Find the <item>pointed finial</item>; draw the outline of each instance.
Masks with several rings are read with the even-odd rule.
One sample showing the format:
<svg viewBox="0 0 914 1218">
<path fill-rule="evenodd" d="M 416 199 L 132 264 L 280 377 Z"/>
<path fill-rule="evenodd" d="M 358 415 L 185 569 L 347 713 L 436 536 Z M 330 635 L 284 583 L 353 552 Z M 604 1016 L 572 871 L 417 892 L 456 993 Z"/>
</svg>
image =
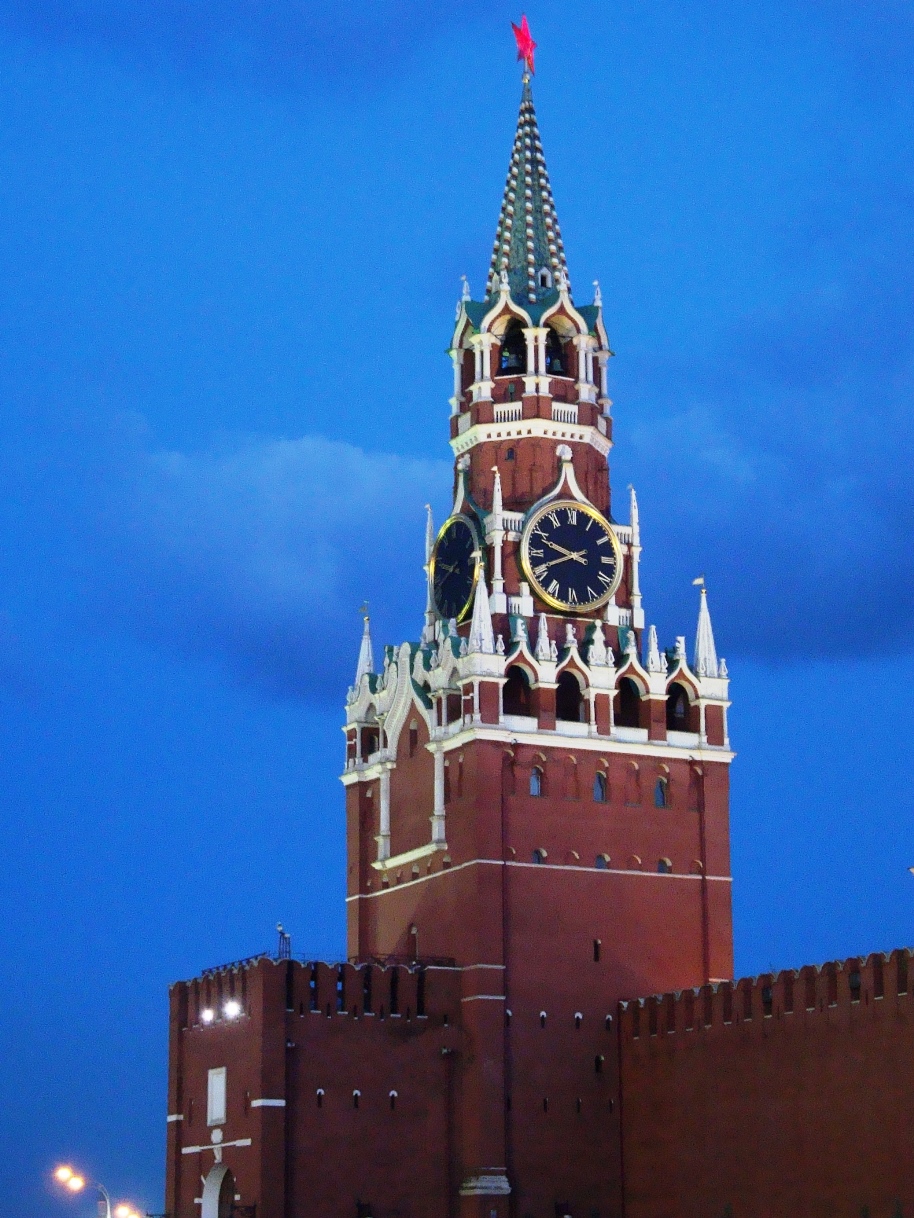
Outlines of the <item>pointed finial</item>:
<svg viewBox="0 0 914 1218">
<path fill-rule="evenodd" d="M 535 652 L 535 658 L 540 661 L 548 661 L 550 658 L 550 643 L 548 627 L 548 623 L 545 613 L 540 614 L 537 640 Z"/>
<path fill-rule="evenodd" d="M 494 475 L 492 511 L 493 521 L 495 529 L 500 529 L 502 525 L 503 503 L 500 473 L 497 465 L 492 467 Z"/>
<path fill-rule="evenodd" d="M 602 295 L 599 280 L 595 279 L 593 282 L 594 290 L 594 305 L 598 307 L 602 307 Z"/>
<path fill-rule="evenodd" d="M 692 582 L 701 586 L 701 593 L 693 663 L 693 669 L 699 677 L 716 677 L 718 673 L 718 662 L 707 598 L 707 590 L 704 584 L 704 577 L 702 576 Z"/>
<path fill-rule="evenodd" d="M 471 294 L 467 276 L 461 274 L 462 288 L 461 301 L 467 301 L 471 300 Z"/>
<path fill-rule="evenodd" d="M 473 554 L 478 566 L 478 574 L 468 644 L 468 653 L 495 654 L 495 639 L 489 601 L 489 596 L 480 552 L 476 550 Z"/>
<path fill-rule="evenodd" d="M 661 671 L 661 664 L 656 627 L 651 624 L 649 632 L 647 655 L 646 665 L 648 672 L 656 673 Z"/>
<path fill-rule="evenodd" d="M 425 544 L 425 560 L 427 566 L 431 559 L 435 539 L 433 517 L 432 509 L 430 504 L 426 504 L 425 507 L 427 515 L 426 521 Z"/>
<path fill-rule="evenodd" d="M 499 276 L 499 282 L 500 290 L 507 293 L 510 289 L 509 277 L 506 269 L 501 269 Z"/>
<path fill-rule="evenodd" d="M 597 620 L 594 624 L 592 637 L 588 651 L 587 660 L 589 667 L 603 667 L 607 665 L 608 661 L 607 649 L 601 623 Z"/>
<path fill-rule="evenodd" d="M 364 622 L 355 678 L 355 688 L 358 688 L 363 676 L 374 673 L 374 665 L 370 627 L 370 620 L 368 612 L 368 603 L 364 602 L 360 609 Z"/>
</svg>

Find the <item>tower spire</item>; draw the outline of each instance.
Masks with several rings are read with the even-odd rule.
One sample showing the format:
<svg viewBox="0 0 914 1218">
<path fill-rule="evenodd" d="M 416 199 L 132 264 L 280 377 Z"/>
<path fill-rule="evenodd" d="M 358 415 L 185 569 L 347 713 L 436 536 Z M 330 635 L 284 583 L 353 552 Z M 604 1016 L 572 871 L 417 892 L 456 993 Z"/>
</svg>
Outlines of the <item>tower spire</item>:
<svg viewBox="0 0 914 1218">
<path fill-rule="evenodd" d="M 467 646 L 469 653 L 495 654 L 494 632 L 484 571 L 480 561 L 480 567 Z"/>
<path fill-rule="evenodd" d="M 568 282 L 568 272 L 563 244 L 556 215 L 533 103 L 529 74 L 525 71 L 516 133 L 488 276 L 489 296 L 498 294 L 502 272 L 506 272 L 512 298 L 521 304 L 537 302 L 550 293 L 563 277 Z"/>
<path fill-rule="evenodd" d="M 710 615 L 707 602 L 707 591 L 702 582 L 693 664 L 695 673 L 699 676 L 716 677 L 718 673 L 718 662 Z"/>
<path fill-rule="evenodd" d="M 367 603 L 361 609 L 364 621 L 363 633 L 359 653 L 355 678 L 355 688 L 358 689 L 363 675 L 374 673 L 374 664 L 370 631 L 370 622 Z"/>
</svg>

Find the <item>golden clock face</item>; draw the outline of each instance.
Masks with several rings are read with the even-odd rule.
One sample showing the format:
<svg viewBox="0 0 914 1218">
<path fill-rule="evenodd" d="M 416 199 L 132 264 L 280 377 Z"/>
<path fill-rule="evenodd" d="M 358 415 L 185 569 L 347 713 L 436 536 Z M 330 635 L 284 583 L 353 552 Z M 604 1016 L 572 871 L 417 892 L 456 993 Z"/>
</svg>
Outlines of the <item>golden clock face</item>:
<svg viewBox="0 0 914 1218">
<path fill-rule="evenodd" d="M 480 548 L 475 528 L 469 518 L 460 513 L 450 517 L 441 528 L 432 553 L 429 574 L 435 607 L 440 616 L 448 620 L 455 619 L 459 623 L 465 619 L 472 606 L 479 570 L 477 554 Z"/>
<path fill-rule="evenodd" d="M 550 607 L 568 612 L 589 611 L 605 603 L 619 586 L 623 569 L 621 549 L 612 527 L 595 508 L 573 500 L 557 500 L 543 505 L 528 520 L 521 539 L 520 558 L 524 574 L 537 596 Z"/>
</svg>

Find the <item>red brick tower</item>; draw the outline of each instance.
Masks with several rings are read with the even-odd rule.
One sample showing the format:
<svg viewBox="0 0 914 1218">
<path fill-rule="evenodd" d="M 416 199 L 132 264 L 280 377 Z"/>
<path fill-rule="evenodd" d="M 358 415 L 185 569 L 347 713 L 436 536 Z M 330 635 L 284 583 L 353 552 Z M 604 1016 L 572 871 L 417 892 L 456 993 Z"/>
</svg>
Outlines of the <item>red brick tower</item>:
<svg viewBox="0 0 914 1218">
<path fill-rule="evenodd" d="M 518 125 L 484 299 L 474 302 L 465 284 L 451 346 L 454 374 L 449 436 L 456 463 L 453 511 L 436 536 L 429 521 L 427 619 L 421 641 L 386 649 L 382 671 L 374 673 L 368 624 L 347 709 L 348 949 L 352 962 L 411 960 L 459 971 L 461 1022 L 472 1048 L 460 1062 L 459 1214 L 490 1218 L 564 1205 L 576 1215 L 594 1204 L 594 1163 L 603 1174 L 597 1190 L 605 1198 L 619 1197 L 617 1084 L 612 1019 L 617 1000 L 693 986 L 732 976 L 728 809 L 727 674 L 717 656 L 703 587 L 693 661 L 688 663 L 683 637 L 661 652 L 653 626 L 646 632 L 639 577 L 640 535 L 634 491 L 627 525 L 612 520 L 608 462 L 613 436 L 606 375 L 610 352 L 598 287 L 592 304 L 575 306 L 527 77 L 525 73 Z"/>
</svg>

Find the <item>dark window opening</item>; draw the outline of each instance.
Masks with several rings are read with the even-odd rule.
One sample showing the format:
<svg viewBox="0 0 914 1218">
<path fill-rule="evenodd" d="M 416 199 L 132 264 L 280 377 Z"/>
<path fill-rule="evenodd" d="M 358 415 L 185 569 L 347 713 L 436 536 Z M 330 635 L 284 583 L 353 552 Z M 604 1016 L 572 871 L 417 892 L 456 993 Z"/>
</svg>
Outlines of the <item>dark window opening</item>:
<svg viewBox="0 0 914 1218">
<path fill-rule="evenodd" d="M 529 716 L 531 692 L 528 674 L 524 668 L 518 665 L 512 665 L 507 672 L 507 679 L 503 689 L 503 711 L 506 715 Z"/>
<path fill-rule="evenodd" d="M 662 809 L 668 807 L 668 786 L 667 781 L 663 778 L 658 778 L 655 784 L 654 797 L 655 807 Z"/>
<path fill-rule="evenodd" d="M 418 727 L 415 725 L 411 725 L 409 731 L 409 756 L 411 757 L 415 755 L 418 745 Z"/>
<path fill-rule="evenodd" d="M 546 857 L 546 852 L 536 847 L 532 853 L 532 859 L 533 863 L 539 865 L 545 863 Z"/>
<path fill-rule="evenodd" d="M 783 994 L 783 1008 L 786 1013 L 792 1013 L 794 1008 L 794 987 L 793 985 L 794 979 L 792 975 L 783 976 L 783 982 L 782 986 Z"/>
<path fill-rule="evenodd" d="M 884 994 L 883 961 L 880 955 L 873 963 L 873 990 L 874 998 L 883 998 Z"/>
<path fill-rule="evenodd" d="M 426 976 L 424 968 L 420 968 L 417 977 L 416 1006 L 416 1010 L 417 1016 L 425 1016 L 426 1012 L 425 1007 Z"/>
<path fill-rule="evenodd" d="M 556 719 L 564 721 L 583 722 L 583 699 L 580 685 L 575 675 L 566 671 L 560 675 L 556 692 Z"/>
<path fill-rule="evenodd" d="M 763 1015 L 767 1017 L 772 1015 L 773 1003 L 773 994 L 771 985 L 765 985 L 762 990 L 762 997 Z"/>
<path fill-rule="evenodd" d="M 531 772 L 530 778 L 529 791 L 531 796 L 538 797 L 543 794 L 543 775 L 542 770 L 538 767 L 534 767 Z M 542 859 L 534 861 L 542 861 Z"/>
<path fill-rule="evenodd" d="M 849 983 L 851 1002 L 859 1002 L 861 994 L 861 976 L 859 970 L 853 970 L 849 976 Z"/>
<path fill-rule="evenodd" d="M 593 800 L 596 802 L 606 802 L 607 796 L 607 783 L 606 776 L 603 772 L 598 772 L 595 777 L 593 787 Z"/>
<path fill-rule="evenodd" d="M 395 1092 L 391 1092 L 389 1098 L 390 1110 L 393 1111 L 396 1109 L 397 1093 Z"/>
<path fill-rule="evenodd" d="M 317 980 L 317 966 L 312 966 L 310 973 L 308 986 L 309 998 L 309 1007 L 311 1011 L 318 1011 Z"/>
<path fill-rule="evenodd" d="M 666 720 L 667 730 L 682 731 L 688 730 L 688 697 L 684 687 L 675 682 L 669 689 L 666 705 Z"/>
<path fill-rule="evenodd" d="M 567 369 L 563 344 L 557 333 L 550 328 L 547 334 L 545 348 L 547 373 L 560 376 L 566 375 Z"/>
<path fill-rule="evenodd" d="M 390 980 L 390 1011 L 391 1015 L 395 1015 L 399 1014 L 399 974 L 398 970 L 395 966 L 392 970 Z"/>
<path fill-rule="evenodd" d="M 594 962 L 600 962 L 601 944 L 601 940 L 597 939 L 593 939 L 593 958 Z"/>
<path fill-rule="evenodd" d="M 506 452 L 505 459 L 507 462 L 511 462 L 515 460 L 515 450 L 513 447 L 509 447 Z"/>
<path fill-rule="evenodd" d="M 580 1098 L 576 1098 L 576 1111 L 579 1115 L 582 1110 L 582 1102 Z"/>
<path fill-rule="evenodd" d="M 658 860 L 657 869 L 658 873 L 663 874 L 671 874 L 673 869 L 671 861 L 665 857 Z"/>
<path fill-rule="evenodd" d="M 323 1104 L 324 1093 L 322 1090 L 318 1090 L 316 1094 L 316 1102 L 318 1108 L 322 1108 Z"/>
<path fill-rule="evenodd" d="M 619 693 L 618 712 L 616 718 L 617 725 L 623 727 L 640 727 L 640 706 L 641 698 L 640 691 L 636 683 L 631 678 L 623 678 L 619 685 Z"/>
<path fill-rule="evenodd" d="M 897 990 L 898 994 L 906 994 L 908 991 L 908 957 L 899 952 L 897 959 Z"/>
<path fill-rule="evenodd" d="M 576 1030 L 580 1029 L 582 1022 L 582 1018 L 580 1014 L 576 1014 L 574 1018 L 574 1025 Z"/>
<path fill-rule="evenodd" d="M 609 869 L 609 859 L 605 854 L 596 855 L 595 864 L 595 868 L 604 870 Z"/>
<path fill-rule="evenodd" d="M 548 1104 L 549 1102 L 547 1097 L 543 1097 L 543 1111 L 548 1113 Z"/>
<path fill-rule="evenodd" d="M 373 1013 L 372 989 L 373 981 L 373 969 L 369 966 L 364 970 L 363 981 L 363 1011 L 367 1014 Z"/>
<path fill-rule="evenodd" d="M 597 1055 L 594 1059 L 594 1070 L 595 1074 L 601 1074 L 602 1072 L 604 1059 L 603 1055 Z"/>
<path fill-rule="evenodd" d="M 339 1013 L 345 1011 L 345 977 L 343 968 L 340 967 L 337 974 L 336 987 L 336 1009 Z"/>
<path fill-rule="evenodd" d="M 357 1090 L 353 1094 L 353 1109 L 359 1109 L 360 1094 Z"/>
<path fill-rule="evenodd" d="M 545 1028 L 547 1016 L 544 1012 L 541 1012 L 540 1017 L 540 1024 L 541 1028 Z"/>
<path fill-rule="evenodd" d="M 527 365 L 527 343 L 521 324 L 516 320 L 512 320 L 506 329 L 500 353 L 499 368 L 500 374 L 509 375 L 515 373 L 525 372 Z"/>
</svg>

